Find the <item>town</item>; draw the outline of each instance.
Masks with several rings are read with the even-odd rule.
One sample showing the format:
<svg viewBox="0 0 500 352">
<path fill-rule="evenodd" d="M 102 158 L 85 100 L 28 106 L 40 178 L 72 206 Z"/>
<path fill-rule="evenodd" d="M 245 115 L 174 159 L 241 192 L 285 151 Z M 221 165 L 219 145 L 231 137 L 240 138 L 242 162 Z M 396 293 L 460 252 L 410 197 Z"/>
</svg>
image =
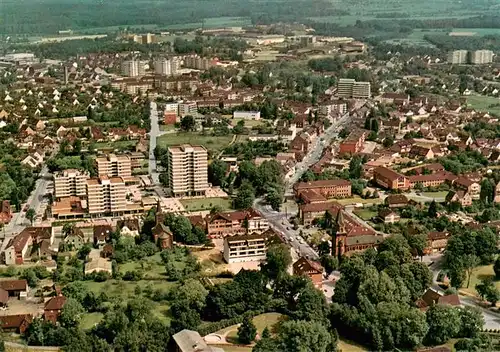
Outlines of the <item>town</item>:
<svg viewBox="0 0 500 352">
<path fill-rule="evenodd" d="M 71 32 L 0 55 L 0 325 L 6 351 L 42 346 L 48 351 L 215 351 L 238 352 L 319 351 L 492 351 L 500 349 L 500 258 L 498 254 L 500 226 L 500 59 L 488 48 L 439 50 L 428 53 L 402 47 L 397 52 L 350 37 L 320 34 L 305 24 L 278 24 L 165 32 L 118 31 L 116 35 L 73 38 Z"/>
</svg>

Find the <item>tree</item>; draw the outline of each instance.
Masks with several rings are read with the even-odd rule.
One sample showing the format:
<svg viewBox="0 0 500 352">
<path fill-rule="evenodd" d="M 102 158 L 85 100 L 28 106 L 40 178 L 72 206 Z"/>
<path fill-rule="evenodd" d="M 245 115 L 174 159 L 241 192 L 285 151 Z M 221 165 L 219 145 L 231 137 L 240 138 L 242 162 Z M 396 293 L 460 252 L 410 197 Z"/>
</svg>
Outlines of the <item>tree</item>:
<svg viewBox="0 0 500 352">
<path fill-rule="evenodd" d="M 235 207 L 238 209 L 246 209 L 251 207 L 255 198 L 255 190 L 252 185 L 249 181 L 244 181 L 240 187 L 237 194 L 235 201 Z"/>
<path fill-rule="evenodd" d="M 492 204 L 494 199 L 495 191 L 495 190 L 494 186 L 490 180 L 486 178 L 481 183 L 480 199 L 483 204 Z"/>
<path fill-rule="evenodd" d="M 228 170 L 227 163 L 221 160 L 215 160 L 209 165 L 208 170 L 208 174 L 209 182 L 210 182 L 215 186 L 223 186 L 227 170 Z"/>
<path fill-rule="evenodd" d="M 35 209 L 31 208 L 27 210 L 25 215 L 28 220 L 30 221 L 32 226 L 33 226 L 34 221 L 36 218 L 36 213 Z"/>
<path fill-rule="evenodd" d="M 254 324 L 249 316 L 245 316 L 241 324 L 238 328 L 238 341 L 243 344 L 250 344 L 255 339 L 257 332 L 257 330 Z"/>
<path fill-rule="evenodd" d="M 338 268 L 338 263 L 339 265 L 338 259 L 337 257 L 330 255 L 322 255 L 320 259 L 321 264 L 325 270 L 328 276 L 329 275 L 335 270 Z"/>
<path fill-rule="evenodd" d="M 187 131 L 194 131 L 196 127 L 196 122 L 193 116 L 189 115 L 187 115 L 181 119 L 180 126 L 182 130 Z"/>
<path fill-rule="evenodd" d="M 483 328 L 484 324 L 484 319 L 482 313 L 479 309 L 475 307 L 466 306 L 459 309 L 459 313 L 460 317 L 461 325 L 459 336 L 462 337 L 472 338 L 477 336 Z"/>
<path fill-rule="evenodd" d="M 482 299 L 486 299 L 488 301 L 493 305 L 491 306 L 496 306 L 496 304 L 500 298 L 500 293 L 496 287 L 495 286 L 493 281 L 491 277 L 487 277 L 487 278 L 482 279 L 480 283 L 475 286 L 476 290 Z"/>
<path fill-rule="evenodd" d="M 394 143 L 394 138 L 391 136 L 386 137 L 383 141 L 383 146 L 387 148 L 392 147 Z"/>
<path fill-rule="evenodd" d="M 352 179 L 358 179 L 361 177 L 362 171 L 362 159 L 361 157 L 356 155 L 357 156 L 352 157 L 349 164 L 349 177 Z"/>
<path fill-rule="evenodd" d="M 261 271 L 269 280 L 274 281 L 284 275 L 291 264 L 292 260 L 288 247 L 282 244 L 276 244 L 268 247 L 266 254 L 266 258 L 265 263 L 261 264 Z"/>
<path fill-rule="evenodd" d="M 334 342 L 331 335 L 324 325 L 318 322 L 298 321 L 286 321 L 281 326 L 279 330 L 277 340 L 281 351 L 294 352 L 300 352 L 304 351 L 315 352 L 327 352 L 335 350 Z"/>
<path fill-rule="evenodd" d="M 494 270 L 496 278 L 499 279 L 500 279 L 500 257 L 498 257 L 495 262 L 494 266 Z"/>
<path fill-rule="evenodd" d="M 429 330 L 426 337 L 428 342 L 435 344 L 442 344 L 452 338 L 458 336 L 461 326 L 459 311 L 455 307 L 447 305 L 433 305 L 428 309 L 426 313 Z"/>
<path fill-rule="evenodd" d="M 431 218 L 436 218 L 437 216 L 437 204 L 435 200 L 433 200 L 429 206 L 428 211 L 428 216 Z"/>
<path fill-rule="evenodd" d="M 463 257 L 462 261 L 467 274 L 467 288 L 469 288 L 471 276 L 473 271 L 478 264 L 479 264 L 479 260 L 476 255 L 472 254 L 468 254 Z"/>
<path fill-rule="evenodd" d="M 273 210 L 279 211 L 281 206 L 283 202 L 282 192 L 277 191 L 279 190 L 272 189 L 271 191 L 267 193 L 266 198 L 266 202 L 270 205 Z"/>
<path fill-rule="evenodd" d="M 68 298 L 65 303 L 61 312 L 60 319 L 61 325 L 67 328 L 74 327 L 78 327 L 82 315 L 84 311 L 83 307 L 80 302 L 72 298 Z"/>
</svg>

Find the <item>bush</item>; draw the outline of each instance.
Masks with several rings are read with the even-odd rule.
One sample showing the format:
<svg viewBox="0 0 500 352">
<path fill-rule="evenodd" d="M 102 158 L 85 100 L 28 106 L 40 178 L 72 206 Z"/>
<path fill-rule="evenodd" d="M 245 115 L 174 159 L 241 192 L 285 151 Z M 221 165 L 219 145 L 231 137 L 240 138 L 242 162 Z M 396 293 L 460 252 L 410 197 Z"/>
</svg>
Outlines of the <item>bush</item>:
<svg viewBox="0 0 500 352">
<path fill-rule="evenodd" d="M 245 317 L 253 318 L 257 315 L 264 313 L 264 311 L 246 311 L 245 314 L 228 319 L 224 319 L 219 321 L 200 325 L 200 326 L 197 330 L 201 336 L 204 336 L 217 331 L 236 324 L 242 323 Z"/>
<path fill-rule="evenodd" d="M 128 281 L 138 281 L 142 279 L 142 273 L 139 272 L 139 271 L 133 270 L 135 271 L 127 271 L 123 276 L 123 280 Z"/>
</svg>

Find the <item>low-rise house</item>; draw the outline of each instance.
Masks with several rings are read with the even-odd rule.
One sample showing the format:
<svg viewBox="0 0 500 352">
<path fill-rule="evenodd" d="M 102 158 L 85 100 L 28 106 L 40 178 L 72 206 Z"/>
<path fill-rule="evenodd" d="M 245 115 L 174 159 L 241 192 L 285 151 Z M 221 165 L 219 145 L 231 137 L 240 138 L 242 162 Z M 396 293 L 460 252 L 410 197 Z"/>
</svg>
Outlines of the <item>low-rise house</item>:
<svg viewBox="0 0 500 352">
<path fill-rule="evenodd" d="M 459 177 L 453 182 L 453 186 L 458 189 L 461 190 L 465 191 L 474 199 L 479 199 L 480 195 L 481 187 L 479 182 L 476 182 L 466 177 Z"/>
<path fill-rule="evenodd" d="M 0 224 L 4 224 L 4 225 L 8 224 L 11 220 L 13 215 L 12 216 L 12 211 L 10 203 L 8 200 L 4 200 L 0 202 Z"/>
<path fill-rule="evenodd" d="M 139 220 L 137 219 L 126 219 L 124 220 L 119 220 L 117 223 L 117 229 L 119 229 L 122 236 L 130 237 L 134 237 L 138 236 L 140 231 L 140 227 Z"/>
<path fill-rule="evenodd" d="M 96 225 L 98 226 L 94 226 L 93 231 L 94 240 L 94 244 L 100 246 L 106 244 L 106 242 L 110 239 L 111 235 L 113 232 L 113 228 L 109 225 Z"/>
<path fill-rule="evenodd" d="M 415 303 L 420 310 L 425 311 L 433 305 L 437 304 L 457 306 L 461 306 L 460 298 L 457 294 L 443 295 L 435 291 L 430 287 Z"/>
<path fill-rule="evenodd" d="M 385 188 L 393 190 L 407 190 L 410 186 L 409 178 L 389 168 L 383 167 L 378 167 L 373 170 L 373 175 L 375 183 Z"/>
<path fill-rule="evenodd" d="M 19 334 L 24 334 L 27 329 L 33 320 L 33 316 L 30 314 L 19 314 L 15 315 L 8 315 L 0 316 L 0 328 L 5 332 L 11 332 Z"/>
<path fill-rule="evenodd" d="M 444 251 L 450 237 L 450 233 L 445 231 L 443 232 L 433 231 L 428 233 L 427 238 L 427 246 L 424 250 L 424 253 L 427 254 L 440 253 Z"/>
<path fill-rule="evenodd" d="M 407 206 L 409 201 L 407 197 L 405 195 L 401 194 L 391 194 L 386 197 L 384 201 L 385 205 L 389 207 L 390 208 L 399 208 Z"/>
<path fill-rule="evenodd" d="M 307 190 L 315 192 L 323 196 L 328 199 L 333 198 L 344 198 L 352 196 L 351 189 L 351 182 L 341 179 L 336 180 L 323 180 L 306 182 L 302 182 L 296 183 L 293 187 L 296 197 L 300 197 L 302 192 Z"/>
<path fill-rule="evenodd" d="M 27 296 L 29 289 L 29 287 L 26 280 L 22 279 L 23 280 L 0 280 L 0 288 L 8 292 L 8 296 L 11 297 L 15 297 L 21 299 L 25 299 Z"/>
<path fill-rule="evenodd" d="M 67 300 L 65 296 L 59 295 L 61 296 L 56 296 L 51 298 L 45 303 L 44 310 L 44 320 L 48 322 L 57 323 L 57 321 Z"/>
<path fill-rule="evenodd" d="M 241 234 L 257 232 L 259 233 L 269 229 L 269 223 L 257 210 L 250 208 L 251 209 L 229 212 L 219 212 L 208 216 L 206 220 L 207 224 L 207 231 L 210 238 L 222 237 Z"/>
<path fill-rule="evenodd" d="M 306 258 L 302 257 L 296 261 L 293 265 L 293 275 L 300 276 L 305 276 L 309 277 L 312 281 L 315 287 L 321 289 L 322 285 L 323 277 L 323 267 L 318 263 L 310 260 Z"/>
<path fill-rule="evenodd" d="M 390 223 L 394 223 L 399 221 L 400 219 L 400 215 L 390 209 L 381 209 L 378 214 L 378 219 L 382 222 L 387 224 Z"/>
<path fill-rule="evenodd" d="M 110 274 L 111 276 L 112 272 L 112 263 L 107 258 L 103 258 L 99 256 L 94 256 L 90 261 L 85 264 L 85 268 L 84 271 L 85 275 L 87 275 L 96 272 L 106 272 Z"/>
<path fill-rule="evenodd" d="M 432 148 L 424 147 L 416 145 L 415 145 L 410 149 L 409 156 L 410 158 L 427 160 L 428 159 L 433 159 L 435 156 L 433 151 Z"/>
<path fill-rule="evenodd" d="M 185 329 L 177 333 L 172 336 L 172 348 L 168 351 L 181 352 L 225 352 L 222 348 L 215 347 L 207 345 L 207 344 L 197 331 L 194 331 Z"/>
<path fill-rule="evenodd" d="M 471 206 L 473 201 L 472 198 L 469 193 L 463 190 L 459 190 L 455 191 L 449 191 L 449 192 L 446 197 L 446 201 L 447 203 L 451 203 L 458 202 L 463 207 Z"/>
<path fill-rule="evenodd" d="M 32 245 L 33 241 L 32 237 L 30 233 L 25 231 L 23 231 L 17 235 L 10 240 L 5 249 L 3 253 L 3 259 L 6 265 L 15 265 L 23 264 L 29 247 Z"/>
<path fill-rule="evenodd" d="M 88 243 L 83 232 L 80 228 L 75 227 L 74 226 L 66 236 L 64 240 L 64 243 L 70 246 L 75 250 L 79 249 L 87 243 Z"/>
</svg>

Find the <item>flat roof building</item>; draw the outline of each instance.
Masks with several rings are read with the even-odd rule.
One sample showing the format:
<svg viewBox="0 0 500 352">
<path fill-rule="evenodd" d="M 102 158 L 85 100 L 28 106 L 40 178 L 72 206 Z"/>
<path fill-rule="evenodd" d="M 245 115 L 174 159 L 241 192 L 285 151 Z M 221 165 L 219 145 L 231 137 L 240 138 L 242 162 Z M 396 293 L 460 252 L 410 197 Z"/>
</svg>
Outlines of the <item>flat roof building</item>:
<svg viewBox="0 0 500 352">
<path fill-rule="evenodd" d="M 120 177 L 115 177 L 109 178 L 105 176 L 98 178 L 92 178 L 87 180 L 87 202 L 89 215 L 99 215 L 108 214 L 119 215 L 127 210 L 126 199 L 126 191 L 124 179 Z"/>
<path fill-rule="evenodd" d="M 227 263 L 245 262 L 252 261 L 260 261 L 266 259 L 267 243 L 267 235 L 254 233 L 250 235 L 239 235 L 227 237 L 224 240 L 224 258 Z"/>
<path fill-rule="evenodd" d="M 97 167 L 98 177 L 104 177 L 102 176 L 113 177 L 129 177 L 132 175 L 131 158 L 127 155 L 122 155 L 108 154 L 107 156 L 103 157 L 96 158 L 96 163 Z"/>
<path fill-rule="evenodd" d="M 187 144 L 183 145 L 168 147 L 168 180 L 170 189 L 174 197 L 189 196 L 194 196 L 205 195 L 208 185 L 208 154 L 206 149 L 202 146 L 194 146 Z"/>
<path fill-rule="evenodd" d="M 88 172 L 83 171 L 74 169 L 68 169 L 60 172 L 54 173 L 54 188 L 55 198 L 59 199 L 61 198 L 73 196 L 82 197 L 86 197 L 86 180 L 90 177 Z"/>
</svg>

